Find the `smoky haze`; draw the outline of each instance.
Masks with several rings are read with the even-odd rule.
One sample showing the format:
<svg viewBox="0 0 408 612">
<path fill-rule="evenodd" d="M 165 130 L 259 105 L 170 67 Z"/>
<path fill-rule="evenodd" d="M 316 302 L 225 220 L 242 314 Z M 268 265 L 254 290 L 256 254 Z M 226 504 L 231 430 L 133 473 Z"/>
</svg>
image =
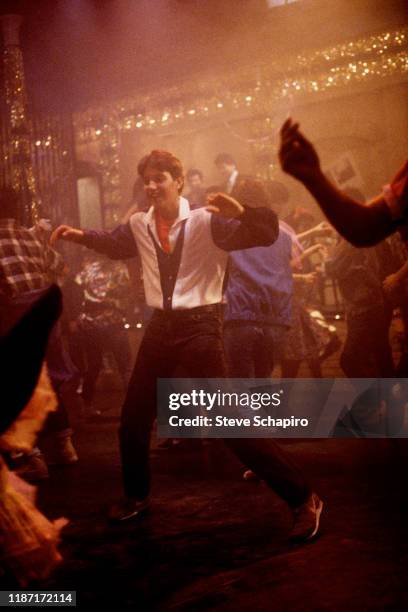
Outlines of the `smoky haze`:
<svg viewBox="0 0 408 612">
<path fill-rule="evenodd" d="M 30 97 L 36 109 L 73 111 L 135 92 L 150 90 L 187 79 L 199 79 L 200 75 L 214 75 L 236 71 L 242 66 L 332 43 L 386 27 L 402 25 L 407 19 L 407 4 L 399 0 L 344 0 L 340 1 L 300 0 L 290 5 L 268 9 L 265 0 L 38 0 L 34 2 L 2 2 L 2 13 L 22 11 L 25 16 L 22 32 L 22 42 Z"/>
</svg>

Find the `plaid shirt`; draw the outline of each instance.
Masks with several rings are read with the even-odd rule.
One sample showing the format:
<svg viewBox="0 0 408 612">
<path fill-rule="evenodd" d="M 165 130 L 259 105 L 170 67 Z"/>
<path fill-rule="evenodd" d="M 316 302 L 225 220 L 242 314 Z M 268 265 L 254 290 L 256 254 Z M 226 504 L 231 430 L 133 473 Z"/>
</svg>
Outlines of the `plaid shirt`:
<svg viewBox="0 0 408 612">
<path fill-rule="evenodd" d="M 46 232 L 43 228 L 37 225 L 29 229 L 21 226 L 13 219 L 0 219 L 0 296 L 12 299 L 25 293 L 46 288 L 63 273 L 64 263 L 61 256 L 49 246 Z"/>
</svg>

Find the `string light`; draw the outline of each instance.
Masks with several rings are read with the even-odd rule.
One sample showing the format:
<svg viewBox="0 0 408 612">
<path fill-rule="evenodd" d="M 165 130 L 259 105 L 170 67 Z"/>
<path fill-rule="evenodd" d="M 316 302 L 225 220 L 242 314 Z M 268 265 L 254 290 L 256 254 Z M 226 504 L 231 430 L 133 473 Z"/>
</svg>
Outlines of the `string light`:
<svg viewBox="0 0 408 612">
<path fill-rule="evenodd" d="M 32 147 L 33 143 L 31 137 L 32 128 L 26 112 L 27 105 L 23 59 L 21 49 L 16 45 L 5 46 L 3 54 L 4 77 L 6 92 L 6 103 L 9 114 L 9 124 L 11 132 L 10 153 L 12 160 L 12 186 L 17 191 L 28 191 L 30 199 L 29 210 L 31 221 L 36 222 L 40 217 L 40 201 L 37 191 L 35 177 L 32 162 Z M 50 142 L 48 139 L 45 144 L 49 146 Z M 10 155 L 6 155 L 7 160 Z"/>
<path fill-rule="evenodd" d="M 251 107 L 256 111 L 265 112 L 282 99 L 305 95 L 322 93 L 353 84 L 365 83 L 373 79 L 385 78 L 408 73 L 408 57 L 407 53 L 408 27 L 392 32 L 385 32 L 346 42 L 328 48 L 268 62 L 260 66 L 244 68 L 230 76 L 201 79 L 198 99 L 196 83 L 185 83 L 149 94 L 130 97 L 106 108 L 95 108 L 75 115 L 75 127 L 77 139 L 80 143 L 92 142 L 97 134 L 94 126 L 100 124 L 102 115 L 116 116 L 118 130 L 139 128 L 154 130 L 185 120 L 196 121 L 201 118 L 224 117 L 230 112 Z M 134 114 L 133 108 L 147 108 L 149 112 Z M 166 99 L 166 110 L 161 104 Z M 181 101 L 188 100 L 185 106 Z M 213 93 L 223 91 L 222 95 Z"/>
<path fill-rule="evenodd" d="M 245 67 L 229 76 L 201 79 L 198 89 L 196 82 L 185 83 L 149 94 L 134 96 L 102 108 L 93 108 L 75 115 L 74 122 L 75 135 L 78 143 L 98 142 L 100 154 L 99 168 L 102 176 L 105 206 L 105 226 L 110 227 L 118 222 L 121 199 L 119 167 L 120 135 L 123 130 L 143 129 L 150 131 L 158 130 L 187 121 L 193 126 L 201 119 L 220 118 L 223 122 L 234 112 L 244 111 L 266 116 L 281 100 L 295 101 L 297 97 L 324 93 L 356 84 L 408 74 L 408 56 L 407 52 L 408 28 L 395 31 L 377 34 L 332 46 L 328 48 L 268 62 L 262 65 Z M 18 160 L 13 165 L 13 186 L 19 189 L 25 180 L 30 195 L 32 215 L 35 221 L 39 216 L 39 202 L 32 163 L 33 150 L 53 150 L 59 147 L 58 139 L 43 135 L 36 141 L 31 140 L 31 127 L 27 114 L 24 74 L 21 50 L 16 46 L 5 47 L 3 56 L 7 106 L 9 111 L 11 138 L 9 150 L 5 152 L 4 159 Z M 271 123 L 266 122 L 256 129 L 248 143 L 266 152 L 269 144 L 263 128 Z M 149 111 L 134 112 L 141 108 Z M 167 103 L 163 109 L 163 99 Z"/>
<path fill-rule="evenodd" d="M 252 65 L 228 76 L 201 79 L 198 91 L 196 81 L 182 84 L 149 94 L 133 96 L 105 108 L 92 108 L 73 117 L 77 143 L 86 143 L 94 141 L 101 135 L 101 130 L 94 127 L 104 123 L 105 132 L 102 139 L 100 169 L 102 173 L 105 193 L 105 224 L 108 228 L 118 222 L 118 212 L 120 204 L 119 139 L 122 130 L 142 129 L 150 131 L 158 130 L 187 121 L 195 123 L 201 119 L 219 118 L 229 130 L 233 131 L 227 120 L 232 112 L 248 111 L 248 107 L 263 119 L 251 123 L 252 138 L 245 138 L 234 132 L 235 137 L 246 141 L 261 161 L 261 174 L 269 175 L 273 168 L 271 153 L 273 146 L 271 119 L 268 115 L 274 107 L 283 100 L 293 101 L 300 96 L 320 94 L 370 81 L 408 74 L 408 56 L 407 51 L 408 27 L 392 32 L 386 32 L 335 45 L 329 48 L 272 61 L 256 67 Z M 135 108 L 149 109 L 144 113 L 134 113 Z M 163 109 L 163 99 L 167 104 Z"/>
</svg>

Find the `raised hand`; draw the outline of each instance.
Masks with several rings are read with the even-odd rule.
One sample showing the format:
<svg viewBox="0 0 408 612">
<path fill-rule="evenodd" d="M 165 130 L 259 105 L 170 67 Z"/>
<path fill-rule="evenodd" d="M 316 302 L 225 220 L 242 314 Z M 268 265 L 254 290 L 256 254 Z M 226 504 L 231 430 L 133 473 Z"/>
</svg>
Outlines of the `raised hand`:
<svg viewBox="0 0 408 612">
<path fill-rule="evenodd" d="M 312 229 L 318 234 L 325 235 L 329 234 L 334 234 L 335 232 L 334 228 L 327 222 L 326 221 L 322 221 Z"/>
<path fill-rule="evenodd" d="M 311 142 L 306 139 L 304 135 L 300 132 L 298 123 L 293 123 L 291 119 L 286 120 L 281 129 L 281 142 L 279 152 L 279 157 L 282 169 L 302 182 L 306 182 L 312 179 L 320 173 L 320 162 L 316 151 Z"/>
<path fill-rule="evenodd" d="M 318 243 L 313 245 L 306 250 L 310 255 L 314 253 L 318 253 L 323 258 L 327 257 L 327 248 L 324 244 Z"/>
<path fill-rule="evenodd" d="M 72 227 L 67 225 L 61 225 L 55 229 L 51 235 L 50 240 L 50 244 L 54 245 L 56 241 L 60 239 L 65 240 L 70 242 L 81 243 L 84 235 L 84 231 Z"/>
<path fill-rule="evenodd" d="M 317 252 L 318 252 L 320 256 L 324 259 L 327 258 L 328 253 L 325 245 L 318 243 L 320 244 L 315 244 L 309 247 L 301 253 L 300 258 L 301 261 L 309 257 L 313 254 Z"/>
<path fill-rule="evenodd" d="M 241 216 L 245 210 L 243 206 L 236 200 L 230 196 L 226 194 L 222 193 L 215 193 L 217 194 L 212 194 L 207 197 L 207 203 L 206 210 L 215 214 L 219 214 L 224 217 L 229 218 L 237 218 Z"/>
<path fill-rule="evenodd" d="M 335 231 L 327 222 L 323 221 L 312 228 L 298 234 L 297 235 L 297 239 L 301 240 L 307 237 L 314 236 L 333 236 L 335 233 Z"/>
</svg>

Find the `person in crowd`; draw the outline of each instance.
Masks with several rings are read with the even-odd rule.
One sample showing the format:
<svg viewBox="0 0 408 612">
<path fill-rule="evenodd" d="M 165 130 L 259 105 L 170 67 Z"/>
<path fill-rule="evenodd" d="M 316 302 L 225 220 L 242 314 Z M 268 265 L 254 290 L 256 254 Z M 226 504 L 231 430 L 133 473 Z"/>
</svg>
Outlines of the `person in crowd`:
<svg viewBox="0 0 408 612">
<path fill-rule="evenodd" d="M 286 337 L 282 358 L 282 377 L 287 378 L 297 378 L 302 361 L 306 361 L 313 377 L 318 378 L 322 377 L 321 363 L 333 352 L 339 348 L 340 342 L 334 329 L 329 325 L 321 314 L 316 310 L 314 302 L 317 291 L 318 274 L 314 268 L 309 262 L 310 257 L 317 255 L 322 259 L 325 248 L 323 244 L 317 242 L 304 250 L 298 236 L 291 230 L 290 234 L 292 241 L 292 259 L 291 263 L 293 271 L 293 302 L 291 326 Z M 307 231 L 307 236 L 318 236 L 321 232 L 325 233 L 327 228 L 319 224 Z"/>
<path fill-rule="evenodd" d="M 262 247 L 232 252 L 230 256 L 227 287 L 225 292 L 226 304 L 224 315 L 224 340 L 230 375 L 235 378 L 265 378 L 270 376 L 276 363 L 280 361 L 286 333 L 291 324 L 293 283 L 291 265 L 292 242 L 288 233 L 280 227 L 279 237 L 271 247 Z"/>
<path fill-rule="evenodd" d="M 43 226 L 30 228 L 23 227 L 18 221 L 19 215 L 19 198 L 17 193 L 8 187 L 0 191 L 0 320 L 4 332 L 8 329 L 43 291 L 64 274 L 65 265 L 60 255 L 49 246 L 46 233 Z M 57 323 L 50 337 L 46 357 L 49 374 L 59 401 L 57 411 L 49 416 L 45 430 L 48 435 L 44 443 L 48 450 L 48 463 L 71 464 L 79 460 L 71 439 L 72 431 L 65 396 L 65 390 L 72 385 L 77 375 L 76 370 L 62 342 L 60 327 Z M 48 477 L 48 470 L 44 458 L 38 450 L 34 449 L 32 453 L 24 457 L 19 469 L 26 478 L 35 479 Z"/>
<path fill-rule="evenodd" d="M 190 168 L 186 174 L 186 181 L 189 187 L 189 191 L 186 197 L 192 210 L 202 207 L 206 205 L 206 198 L 207 194 L 204 185 L 204 177 L 202 171 L 196 168 Z"/>
<path fill-rule="evenodd" d="M 90 417 L 101 415 L 93 403 L 97 380 L 102 368 L 104 355 L 111 352 L 118 367 L 118 372 L 126 389 L 130 377 L 132 362 L 128 333 L 125 327 L 127 306 L 130 287 L 127 267 L 121 262 L 114 262 L 95 255 L 84 262 L 83 268 L 76 276 L 76 283 L 83 289 L 83 297 L 81 311 L 77 319 L 77 323 L 81 333 L 84 354 L 85 368 L 83 374 L 82 395 L 85 405 L 86 415 Z"/>
<path fill-rule="evenodd" d="M 80 285 L 76 282 L 76 274 L 74 270 L 67 267 L 67 271 L 63 279 L 63 283 L 60 287 L 63 295 L 63 309 L 61 319 L 61 325 L 64 342 L 67 347 L 70 356 L 81 378 L 86 367 L 84 355 L 83 336 L 78 325 L 78 319 L 82 311 L 83 295 L 83 290 Z M 76 391 L 81 386 L 79 381 Z"/>
<path fill-rule="evenodd" d="M 19 449 L 25 452 L 32 448 L 49 412 L 57 408 L 57 399 L 52 388 L 43 363 L 49 335 L 61 312 L 61 291 L 53 284 L 31 303 L 30 308 L 14 321 L 8 331 L 0 336 L 0 375 L 2 387 L 7 393 L 7 401 L 3 401 L 0 419 L 0 581 L 21 589 L 34 581 L 47 579 L 62 558 L 57 549 L 61 529 L 66 523 L 66 519 L 50 520 L 36 507 L 34 488 L 8 468 L 10 450 Z"/>
<path fill-rule="evenodd" d="M 285 335 L 291 324 L 293 283 L 291 266 L 292 248 L 292 240 L 284 224 L 279 223 L 279 237 L 271 246 L 232 251 L 229 258 L 227 283 L 224 295 L 226 303 L 224 313 L 224 340 L 229 374 L 234 378 L 266 378 L 270 376 L 276 363 L 280 361 Z M 248 191 L 245 187 L 237 189 L 237 199 L 243 204 L 249 207 L 258 205 L 248 195 Z M 264 193 L 262 203 L 272 205 L 272 201 Z M 209 194 L 213 193 L 217 190 L 213 186 Z"/>
<path fill-rule="evenodd" d="M 281 129 L 281 140 L 279 152 L 280 163 L 283 170 L 301 182 L 315 199 L 335 229 L 347 240 L 358 247 L 374 245 L 408 223 L 408 159 L 401 167 L 389 184 L 385 186 L 382 193 L 364 205 L 336 188 L 325 175 L 321 169 L 318 155 L 313 145 L 303 134 L 299 128 L 299 124 L 287 119 Z"/>
<path fill-rule="evenodd" d="M 233 378 L 270 378 L 275 366 L 281 359 L 285 337 L 291 323 L 291 317 L 293 285 L 291 264 L 292 250 L 292 239 L 286 229 L 280 225 L 279 235 L 275 243 L 268 247 L 261 247 L 231 252 L 228 268 L 228 280 L 225 293 L 224 330 L 224 341 L 229 375 Z M 248 481 L 259 481 L 258 475 L 251 470 L 246 470 L 242 477 Z"/>
<path fill-rule="evenodd" d="M 388 238 L 387 241 L 391 250 L 394 268 L 383 281 L 383 289 L 387 298 L 390 302 L 398 311 L 401 318 L 402 327 L 398 336 L 400 340 L 400 348 L 401 352 L 399 360 L 396 366 L 396 377 L 408 378 L 408 262 L 407 225 Z"/>
<path fill-rule="evenodd" d="M 220 193 L 209 198 L 208 206 L 191 211 L 187 201 L 181 195 L 184 181 L 182 163 L 171 152 L 155 150 L 139 162 L 138 173 L 143 179 L 148 200 L 151 206 L 147 213 L 135 213 L 129 221 L 110 232 L 84 231 L 64 225 L 55 230 L 52 240 L 63 239 L 82 244 L 115 258 L 130 258 L 139 253 L 142 261 L 147 304 L 155 309 L 141 344 L 122 411 L 120 430 L 120 442 L 125 498 L 111 509 L 111 520 L 122 521 L 137 517 L 148 509 L 150 484 L 149 455 L 150 433 L 156 414 L 156 387 L 158 378 L 169 378 L 176 367 L 182 367 L 191 378 L 221 378 L 227 375 L 222 339 L 221 299 L 229 251 L 273 244 L 278 235 L 277 217 L 270 209 L 245 207 L 233 197 Z M 281 454 L 270 440 L 229 438 L 224 441 L 247 466 L 255 472 L 291 506 L 295 519 L 291 538 L 303 540 L 317 535 L 322 503 L 296 468 Z"/>
<path fill-rule="evenodd" d="M 222 180 L 219 190 L 234 197 L 244 196 L 247 202 L 252 202 L 254 206 L 269 206 L 269 200 L 264 184 L 253 177 L 239 173 L 235 159 L 228 153 L 221 153 L 216 156 L 214 162 Z"/>
<path fill-rule="evenodd" d="M 305 233 L 305 239 L 307 236 L 307 232 L 312 228 L 316 227 L 316 220 L 314 215 L 308 210 L 302 206 L 295 206 L 291 213 L 285 217 L 285 222 L 293 228 L 297 235 Z M 304 246 L 310 246 L 308 244 Z"/>
<path fill-rule="evenodd" d="M 392 307 L 383 289 L 383 283 L 392 271 L 392 255 L 388 244 L 384 241 L 373 247 L 358 249 L 342 238 L 325 261 L 325 272 L 337 280 L 344 301 L 346 314 L 347 334 L 340 359 L 340 364 L 347 377 L 354 378 L 389 378 L 395 376 L 395 371 L 389 339 L 389 332 L 392 316 Z M 364 196 L 355 189 L 344 192 L 356 201 L 364 201 Z"/>
</svg>

